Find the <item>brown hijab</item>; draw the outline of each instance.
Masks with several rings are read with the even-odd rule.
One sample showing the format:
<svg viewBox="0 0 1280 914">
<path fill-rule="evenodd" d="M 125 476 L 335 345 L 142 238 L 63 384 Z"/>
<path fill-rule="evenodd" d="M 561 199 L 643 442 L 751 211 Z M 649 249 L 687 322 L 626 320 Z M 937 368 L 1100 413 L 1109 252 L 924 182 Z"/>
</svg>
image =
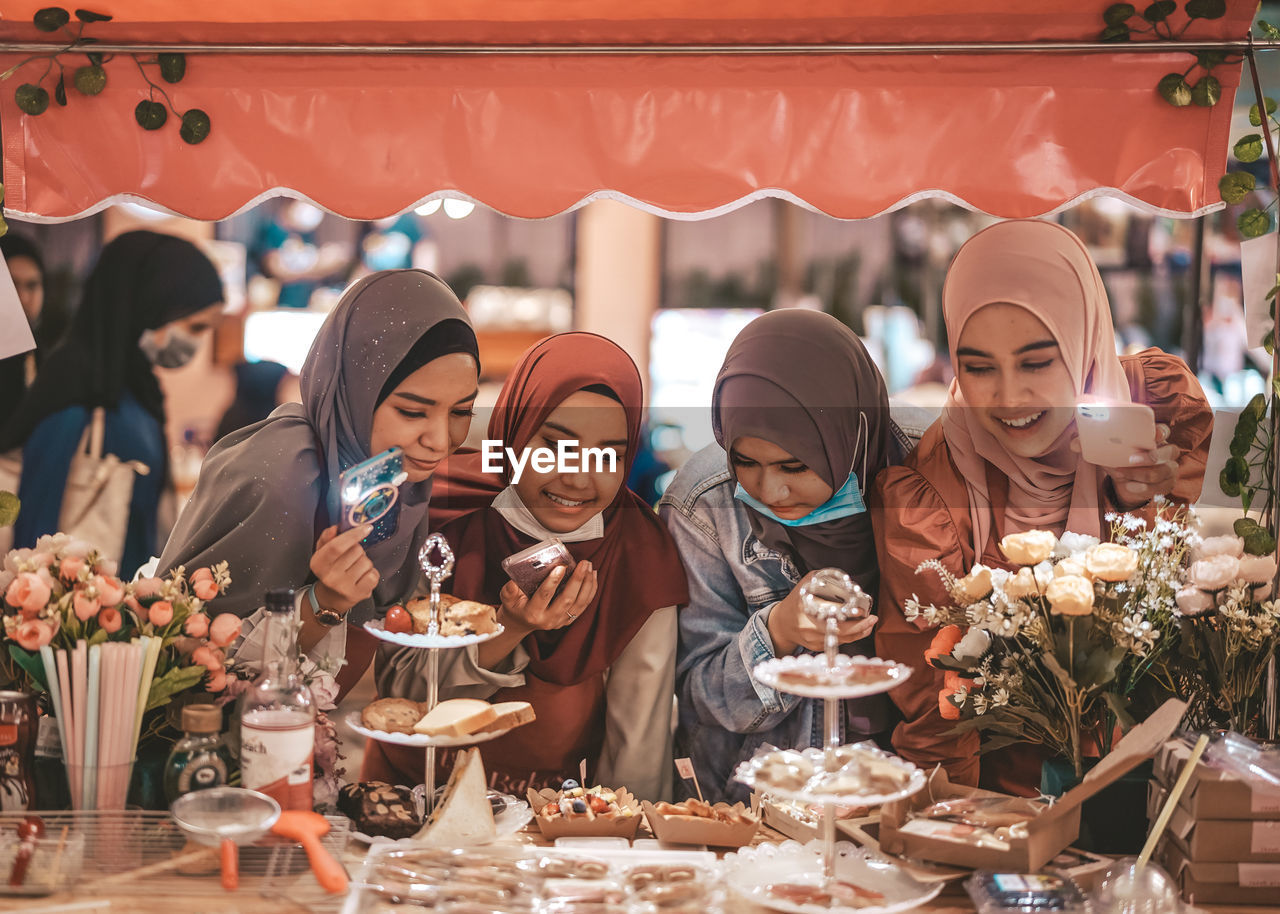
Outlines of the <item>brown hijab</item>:
<svg viewBox="0 0 1280 914">
<path fill-rule="evenodd" d="M 805 310 L 779 310 L 758 317 L 740 332 L 728 351 L 713 391 L 713 429 L 717 440 L 727 452 L 740 437 L 757 437 L 781 447 L 817 473 L 836 493 L 854 473 L 863 499 L 871 480 L 889 462 L 890 420 L 887 392 L 881 375 L 858 336 L 830 314 Z M 878 576 L 870 515 L 866 511 L 820 523 L 788 527 L 748 506 L 751 529 L 762 543 L 793 558 L 802 572 L 833 566 L 848 572 L 866 593 L 878 593 Z"/>
<path fill-rule="evenodd" d="M 418 269 L 376 272 L 351 285 L 325 321 L 311 347 L 301 373 L 302 404 L 285 404 L 267 419 L 226 436 L 208 453 L 191 500 L 181 515 L 159 562 L 160 573 L 180 564 L 192 567 L 225 560 L 230 564 L 233 586 L 217 607 L 246 617 L 260 606 L 264 591 L 272 587 L 301 586 L 310 578 L 309 564 L 318 532 L 339 518 L 337 484 L 340 471 L 369 457 L 373 415 L 382 387 L 405 360 L 437 336 L 452 342 L 463 336 L 474 342 L 469 319 L 451 289 L 435 275 Z M 426 535 L 431 479 L 402 488 L 396 533 L 365 550 L 382 577 L 372 598 L 354 607 L 347 618 L 355 626 L 373 617 L 375 606 L 386 606 L 410 597 L 418 577 L 417 553 Z"/>
<path fill-rule="evenodd" d="M 598 539 L 566 544 L 577 561 L 589 560 L 598 572 L 599 590 L 575 623 L 559 630 L 534 632 L 523 643 L 530 656 L 528 671 L 539 679 L 558 685 L 576 684 L 607 670 L 656 609 L 687 603 L 687 584 L 679 555 L 664 525 L 641 499 L 623 485 L 603 513 L 604 535 Z M 572 393 L 598 384 L 614 392 L 626 412 L 628 445 L 624 473 L 629 470 L 640 443 L 642 416 L 642 387 L 638 370 L 628 355 L 614 343 L 593 333 L 569 332 L 546 338 L 528 350 L 509 376 L 499 396 L 488 429 L 488 437 L 518 450 L 527 446 L 552 412 Z M 496 603 L 507 577 L 499 565 L 502 559 L 535 543 L 532 538 L 512 528 L 497 510 L 483 509 L 453 521 L 442 530 L 457 557 L 451 589 L 456 596 Z M 452 485 L 465 484 L 474 491 L 487 482 L 495 494 L 511 482 L 507 475 L 481 474 L 479 454 L 451 458 L 445 471 Z"/>
</svg>

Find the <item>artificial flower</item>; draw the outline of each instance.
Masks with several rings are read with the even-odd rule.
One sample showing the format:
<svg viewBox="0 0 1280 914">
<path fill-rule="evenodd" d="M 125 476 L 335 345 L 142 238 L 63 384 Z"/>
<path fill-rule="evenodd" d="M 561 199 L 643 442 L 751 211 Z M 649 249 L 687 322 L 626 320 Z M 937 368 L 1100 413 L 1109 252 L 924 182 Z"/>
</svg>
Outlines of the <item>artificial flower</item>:
<svg viewBox="0 0 1280 914">
<path fill-rule="evenodd" d="M 78 590 L 74 594 L 72 603 L 75 617 L 82 622 L 86 622 L 97 615 L 101 607 L 100 600 L 88 597 L 84 591 Z"/>
<path fill-rule="evenodd" d="M 20 624 L 14 637 L 20 646 L 29 651 L 37 651 L 52 641 L 55 631 L 53 627 L 38 619 L 29 619 Z"/>
<path fill-rule="evenodd" d="M 98 623 L 102 629 L 111 634 L 119 631 L 123 623 L 123 617 L 121 613 L 117 608 L 111 607 L 101 610 L 98 616 Z"/>
<path fill-rule="evenodd" d="M 1239 559 L 1238 576 L 1244 580 L 1254 584 L 1272 583 L 1278 566 L 1274 555 L 1259 556 L 1245 555 Z"/>
<path fill-rule="evenodd" d="M 1211 555 L 1191 564 L 1187 576 L 1188 583 L 1203 590 L 1214 591 L 1223 589 L 1239 576 L 1239 559 L 1225 552 Z"/>
<path fill-rule="evenodd" d="M 925 662 L 931 662 L 941 657 L 950 655 L 954 648 L 963 639 L 963 633 L 958 625 L 951 624 L 941 627 L 934 636 L 929 647 L 925 653 Z"/>
<path fill-rule="evenodd" d="M 1093 609 L 1094 593 L 1093 584 L 1086 578 L 1074 575 L 1065 575 L 1054 579 L 1046 590 L 1046 598 L 1050 605 L 1051 612 L 1058 615 L 1077 616 L 1090 615 Z"/>
<path fill-rule="evenodd" d="M 983 565 L 979 564 L 974 566 L 970 573 L 956 582 L 956 588 L 961 599 L 967 602 L 976 602 L 984 598 L 992 592 L 992 570 Z"/>
<path fill-rule="evenodd" d="M 1091 578 L 1112 583 L 1116 583 L 1128 580 L 1137 570 L 1139 558 L 1137 553 L 1127 546 L 1113 543 L 1100 543 L 1085 554 L 1085 566 Z"/>
<path fill-rule="evenodd" d="M 1211 595 L 1196 587 L 1183 587 L 1177 591 L 1175 598 L 1179 613 L 1185 616 L 1193 616 L 1202 614 L 1213 609 L 1215 605 L 1215 601 Z"/>
<path fill-rule="evenodd" d="M 193 638 L 203 638 L 207 637 L 209 630 L 209 618 L 204 612 L 190 614 L 184 624 L 184 630 L 185 634 Z"/>
<path fill-rule="evenodd" d="M 192 582 L 192 589 L 196 597 L 203 601 L 209 601 L 214 599 L 219 593 L 217 585 L 211 578 Z"/>
<path fill-rule="evenodd" d="M 174 612 L 173 607 L 171 602 L 167 600 L 160 600 L 152 604 L 148 610 L 148 619 L 151 625 L 160 628 L 168 625 L 172 620 Z"/>
<path fill-rule="evenodd" d="M 1244 553 L 1244 546 L 1243 541 L 1240 537 L 1232 535 L 1223 535 L 1203 539 L 1192 551 L 1192 559 L 1194 563 L 1218 555 L 1226 555 L 1239 559 Z"/>
<path fill-rule="evenodd" d="M 6 593 L 6 601 L 9 605 L 25 611 L 33 612 L 44 608 L 48 603 L 51 593 L 51 589 L 41 576 L 31 572 L 23 572 L 16 577 L 9 586 Z"/>
<path fill-rule="evenodd" d="M 1050 558 L 1053 554 L 1057 539 L 1051 531 L 1032 530 L 1026 532 L 1007 535 L 1000 540 L 1000 550 L 1011 563 L 1026 566 L 1035 565 Z"/>
<path fill-rule="evenodd" d="M 211 641 L 218 647 L 228 647 L 240 636 L 241 628 L 241 619 L 232 613 L 222 613 L 213 619 L 210 625 L 209 636 Z"/>
<path fill-rule="evenodd" d="M 78 580 L 80 574 L 86 566 L 84 558 L 77 556 L 70 556 L 63 559 L 59 565 L 59 573 L 61 578 L 68 583 Z"/>
<path fill-rule="evenodd" d="M 100 602 L 105 606 L 116 606 L 123 601 L 125 594 L 124 586 L 118 579 L 107 575 L 95 575 L 91 582 L 97 591 Z"/>
</svg>

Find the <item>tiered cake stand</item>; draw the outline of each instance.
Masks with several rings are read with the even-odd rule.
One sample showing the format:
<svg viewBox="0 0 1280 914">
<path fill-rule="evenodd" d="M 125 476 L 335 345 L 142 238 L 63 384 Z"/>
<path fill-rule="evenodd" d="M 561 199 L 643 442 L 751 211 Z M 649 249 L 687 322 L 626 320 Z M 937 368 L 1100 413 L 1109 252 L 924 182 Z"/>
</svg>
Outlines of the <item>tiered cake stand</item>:
<svg viewBox="0 0 1280 914">
<path fill-rule="evenodd" d="M 841 701 L 886 692 L 905 681 L 913 671 L 910 667 L 874 658 L 846 656 L 839 652 L 838 623 L 868 616 L 873 601 L 845 573 L 833 568 L 816 572 L 800 592 L 804 613 L 824 628 L 824 654 L 776 658 L 757 665 L 751 673 L 762 684 L 785 693 L 824 700 L 824 748 L 804 750 L 800 755 L 813 765 L 814 775 L 801 786 L 780 786 L 771 780 L 765 762 L 780 752 L 768 746 L 737 767 L 735 778 L 762 793 L 806 803 L 820 803 L 823 808 L 821 854 L 814 853 L 813 845 L 793 846 L 784 869 L 786 883 L 812 886 L 837 898 L 839 883 L 855 864 L 860 884 L 867 872 L 878 876 L 884 904 L 861 902 L 856 907 L 864 914 L 902 909 L 926 900 L 938 890 L 916 883 L 887 862 L 836 844 L 836 805 L 872 806 L 909 796 L 923 788 L 926 776 L 913 765 L 873 746 L 841 746 Z M 774 908 L 808 914 L 816 910 L 839 910 L 847 906 L 838 903 L 792 902 L 768 892 L 768 885 L 779 880 L 778 866 L 738 866 L 729 886 L 749 899 Z M 899 770 L 902 784 L 893 789 L 874 789 L 858 771 L 874 764 L 883 770 Z M 841 769 L 865 786 L 851 788 L 833 782 Z M 914 897 L 914 886 L 919 886 L 920 897 Z"/>
<path fill-rule="evenodd" d="M 425 541 L 419 553 L 419 562 L 430 585 L 430 621 L 427 634 L 410 634 L 386 631 L 381 620 L 365 623 L 366 630 L 379 639 L 398 645 L 427 651 L 425 708 L 428 712 L 436 707 L 438 700 L 439 651 L 457 649 L 484 642 L 502 633 L 503 627 L 499 624 L 494 632 L 468 636 L 446 636 L 441 633 L 443 617 L 440 605 L 440 584 L 453 572 L 454 554 L 443 536 L 434 532 Z M 426 812 L 430 813 L 435 803 L 435 757 L 437 748 L 453 748 L 485 742 L 503 736 L 509 730 L 503 730 L 457 737 L 434 737 L 418 734 L 393 733 L 369 729 L 363 726 L 359 713 L 348 715 L 348 724 L 358 733 L 381 742 L 425 749 L 424 785 Z M 437 553 L 439 557 L 438 564 L 432 560 Z"/>
</svg>

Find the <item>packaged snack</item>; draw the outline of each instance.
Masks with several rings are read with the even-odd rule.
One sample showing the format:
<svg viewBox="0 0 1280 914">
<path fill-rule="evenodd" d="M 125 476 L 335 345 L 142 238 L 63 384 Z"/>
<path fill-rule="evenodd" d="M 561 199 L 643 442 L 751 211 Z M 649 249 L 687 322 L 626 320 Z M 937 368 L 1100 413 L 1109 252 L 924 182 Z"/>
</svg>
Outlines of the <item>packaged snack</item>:
<svg viewBox="0 0 1280 914">
<path fill-rule="evenodd" d="M 980 914 L 1083 914 L 1088 914 L 1088 902 L 1072 881 L 1055 875 L 1036 874 L 999 873 L 989 870 L 979 870 L 964 884 Z"/>
</svg>

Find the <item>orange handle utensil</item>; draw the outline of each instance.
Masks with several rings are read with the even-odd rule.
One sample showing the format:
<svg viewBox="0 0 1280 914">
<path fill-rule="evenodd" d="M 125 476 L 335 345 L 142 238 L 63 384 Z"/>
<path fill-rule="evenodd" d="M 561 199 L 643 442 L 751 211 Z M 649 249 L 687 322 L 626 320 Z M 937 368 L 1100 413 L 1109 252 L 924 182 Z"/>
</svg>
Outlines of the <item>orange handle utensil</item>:
<svg viewBox="0 0 1280 914">
<path fill-rule="evenodd" d="M 329 823 L 322 815 L 308 811 L 287 810 L 282 812 L 271 829 L 272 833 L 301 844 L 307 854 L 314 875 L 318 883 L 330 894 L 341 894 L 347 890 L 349 878 L 341 863 L 324 848 L 319 839 L 329 831 Z"/>
<path fill-rule="evenodd" d="M 230 891 L 238 889 L 240 880 L 238 865 L 239 861 L 238 846 L 231 838 L 223 838 L 220 846 L 221 866 L 221 883 L 223 888 Z"/>
</svg>

